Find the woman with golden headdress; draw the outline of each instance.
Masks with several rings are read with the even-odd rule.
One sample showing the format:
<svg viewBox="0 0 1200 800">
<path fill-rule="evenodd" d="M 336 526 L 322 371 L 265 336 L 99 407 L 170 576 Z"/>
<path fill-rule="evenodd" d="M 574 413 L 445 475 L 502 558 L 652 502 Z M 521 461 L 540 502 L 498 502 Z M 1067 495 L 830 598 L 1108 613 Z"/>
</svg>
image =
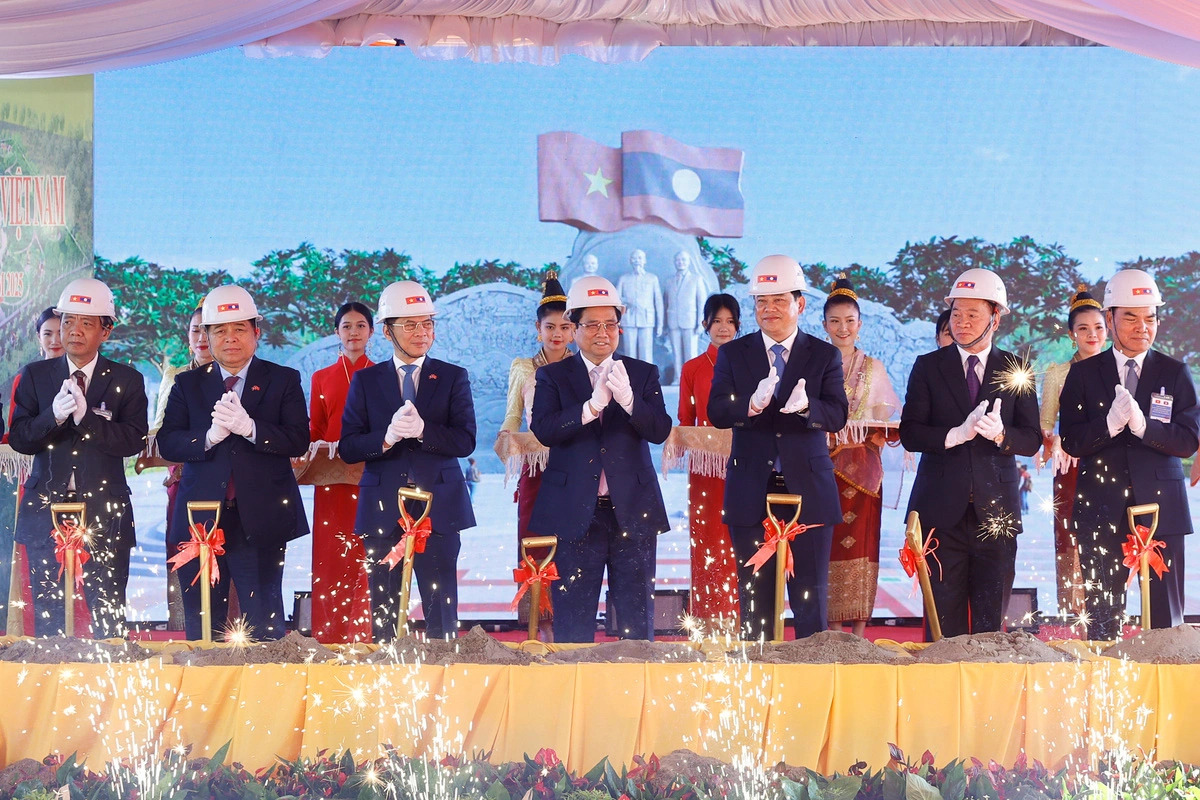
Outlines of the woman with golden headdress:
<svg viewBox="0 0 1200 800">
<path fill-rule="evenodd" d="M 1107 340 L 1105 318 L 1100 304 L 1081 284 L 1071 299 L 1068 320 L 1068 334 L 1077 350 L 1068 362 L 1053 365 L 1046 370 L 1042 388 L 1041 423 L 1045 442 L 1038 466 L 1051 462 L 1054 474 L 1053 505 L 1057 599 L 1060 614 L 1079 615 L 1084 609 L 1084 591 L 1079 552 L 1071 524 L 1077 476 L 1077 460 L 1062 451 L 1060 438 L 1055 431 L 1059 414 L 1059 397 L 1072 364 L 1101 353 Z"/>
<path fill-rule="evenodd" d="M 506 414 L 499 433 L 501 437 L 528 427 L 531 414 L 536 370 L 542 366 L 562 360 L 571 356 L 568 346 L 573 339 L 575 326 L 565 317 L 567 296 L 554 271 L 549 271 L 544 285 L 543 294 L 537 308 L 535 326 L 539 348 L 536 354 L 529 358 L 516 357 L 511 363 L 508 387 Z M 527 528 L 542 477 L 542 467 L 530 462 L 522 463 L 519 480 L 514 499 L 518 506 L 518 560 L 520 556 L 520 541 L 533 535 Z M 552 641 L 552 624 L 548 615 L 540 620 L 539 632 L 545 641 Z M 518 613 L 521 618 L 528 614 L 528 593 Z M 544 553 L 530 552 L 535 559 L 544 557 Z"/>
<path fill-rule="evenodd" d="M 873 611 L 878 581 L 881 530 L 883 469 L 882 448 L 887 442 L 898 438 L 898 431 L 885 432 L 870 427 L 870 423 L 888 420 L 900 410 L 901 402 L 891 384 L 884 364 L 857 349 L 857 340 L 862 328 L 861 311 L 851 282 L 843 275 L 839 275 L 825 303 L 823 326 L 830 340 L 842 354 L 845 392 L 850 404 L 846 428 L 831 439 L 831 452 L 844 520 L 834 529 L 829 570 L 828 620 L 836 629 L 849 620 L 855 634 L 862 636 Z"/>
</svg>

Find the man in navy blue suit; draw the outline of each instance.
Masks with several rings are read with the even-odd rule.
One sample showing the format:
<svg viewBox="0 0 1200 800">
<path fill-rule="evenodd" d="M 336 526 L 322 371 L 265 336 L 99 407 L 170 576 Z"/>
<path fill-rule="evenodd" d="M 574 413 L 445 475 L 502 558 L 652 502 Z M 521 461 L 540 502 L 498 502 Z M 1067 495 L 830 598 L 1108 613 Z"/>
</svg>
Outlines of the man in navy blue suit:
<svg viewBox="0 0 1200 800">
<path fill-rule="evenodd" d="M 1015 575 L 1016 536 L 1022 532 L 1019 472 L 1015 456 L 1034 456 L 1042 442 L 1036 394 L 1032 387 L 1009 386 L 1002 374 L 1020 363 L 1015 355 L 997 348 L 992 340 L 1003 315 L 1008 313 L 1006 289 L 997 274 L 977 267 L 961 273 L 945 300 L 951 311 L 949 327 L 954 344 L 918 357 L 911 371 L 900 426 L 901 442 L 908 451 L 922 453 L 909 501 L 909 510 L 918 512 L 925 532 L 936 529 L 938 568 L 932 569 L 931 584 L 943 636 L 1000 631 Z"/>
<path fill-rule="evenodd" d="M 787 586 L 797 639 L 827 628 L 828 570 L 833 527 L 843 519 L 826 435 L 843 429 L 848 415 L 841 356 L 837 348 L 799 331 L 798 320 L 805 306 L 806 285 L 798 263 L 788 256 L 774 255 L 762 259 L 752 271 L 750 290 L 760 331 L 731 341 L 719 348 L 708 405 L 709 418 L 716 428 L 733 428 L 732 449 L 727 469 L 724 512 L 738 563 L 742 632 L 749 639 L 771 636 L 774 620 L 775 564 L 769 563 L 755 575 L 747 563 L 765 540 L 766 496 L 770 493 L 797 494 L 803 498 L 799 523 L 812 526 L 790 543 L 796 571 Z"/>
<path fill-rule="evenodd" d="M 84 590 L 92 617 L 93 634 L 100 638 L 124 636 L 126 621 L 125 601 L 131 548 L 135 545 L 134 519 L 123 459 L 141 452 L 147 431 L 147 403 L 142 376 L 134 368 L 105 359 L 98 351 L 113 329 L 116 313 L 111 291 L 99 280 L 83 277 L 67 284 L 54 311 L 62 317 L 62 339 L 66 355 L 25 365 L 14 399 L 10 444 L 16 451 L 34 456 L 32 475 L 26 480 L 15 536 L 26 547 L 35 614 L 36 636 L 61 635 L 64 630 L 64 599 L 52 531 L 50 503 L 85 502 L 91 559 L 83 566 Z"/>
<path fill-rule="evenodd" d="M 258 311 L 250 294 L 234 284 L 213 288 L 203 300 L 201 315 L 214 363 L 177 375 L 156 440 L 163 458 L 183 464 L 168 549 L 172 556 L 188 538 L 187 507 L 188 501 L 222 501 L 220 524 L 225 536 L 225 555 L 218 558 L 221 580 L 212 592 L 213 626 L 225 620 L 230 579 L 236 588 L 240 607 L 255 639 L 279 639 L 285 631 L 282 591 L 283 565 L 287 541 L 309 534 L 309 526 L 289 458 L 306 454 L 309 440 L 307 409 L 298 371 L 254 356 L 261 334 Z M 187 637 L 194 640 L 202 637 L 200 587 L 191 583 L 200 571 L 195 558 L 179 569 Z M 210 515 L 198 514 L 197 523 L 212 519 Z"/>
<path fill-rule="evenodd" d="M 395 637 L 402 570 L 380 562 L 402 538 L 397 490 L 409 486 L 432 493 L 431 533 L 413 562 L 428 638 L 455 638 L 458 627 L 457 561 L 461 544 L 460 531 L 476 525 L 465 477 L 458 459 L 470 456 L 476 447 L 476 423 L 468 374 L 464 368 L 427 356 L 435 340 L 435 307 L 427 291 L 414 281 L 400 281 L 387 286 L 381 294 L 377 316 L 394 351 L 393 358 L 354 373 L 343 414 L 339 454 L 347 463 L 366 462 L 359 489 L 355 531 L 364 538 L 368 562 L 374 641 L 388 641 Z M 410 501 L 408 512 L 418 517 L 421 507 Z"/>
<path fill-rule="evenodd" d="M 610 593 L 621 638 L 653 640 L 653 586 L 657 535 L 670 529 L 648 443 L 663 443 L 670 432 L 671 420 L 665 407 L 656 366 L 631 358 L 614 356 L 619 340 L 619 326 L 623 308 L 616 288 L 605 278 L 590 276 L 575 281 L 568 295 L 567 316 L 576 326 L 577 355 L 537 370 L 530 429 L 551 451 L 528 527 L 539 535 L 558 535 L 556 562 L 561 579 L 554 586 L 554 637 L 557 642 L 593 642 L 602 578 L 607 567 Z"/>
<path fill-rule="evenodd" d="M 1159 526 L 1154 537 L 1166 545 L 1161 554 L 1169 571 L 1151 577 L 1151 621 L 1153 628 L 1172 627 L 1184 622 L 1184 539 L 1193 529 L 1181 459 L 1196 452 L 1200 419 L 1195 390 L 1186 364 L 1151 348 L 1157 335 L 1158 308 L 1164 304 L 1154 279 L 1141 269 L 1120 270 L 1106 284 L 1104 302 L 1114 347 L 1072 365 L 1060 397 L 1063 450 L 1080 460 L 1073 519 L 1079 546 L 1091 640 L 1119 639 L 1125 618 L 1127 568 L 1123 565 L 1122 546 L 1129 532 L 1126 507 L 1151 503 L 1159 504 Z M 1136 523 L 1149 525 L 1149 517 L 1139 518 Z"/>
</svg>

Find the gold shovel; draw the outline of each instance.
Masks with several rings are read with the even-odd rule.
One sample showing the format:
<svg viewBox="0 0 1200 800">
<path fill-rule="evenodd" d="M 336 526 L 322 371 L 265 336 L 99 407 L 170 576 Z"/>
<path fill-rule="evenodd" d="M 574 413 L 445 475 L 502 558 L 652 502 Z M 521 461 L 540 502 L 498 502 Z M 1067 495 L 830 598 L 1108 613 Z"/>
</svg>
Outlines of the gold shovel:
<svg viewBox="0 0 1200 800">
<path fill-rule="evenodd" d="M 201 608 L 202 642 L 212 643 L 211 577 L 209 564 L 210 558 L 210 545 L 201 542 L 199 549 Z M 210 512 L 214 513 L 213 526 L 213 531 L 219 526 L 220 514 L 222 505 L 221 501 L 191 501 L 187 503 L 188 528 L 189 536 L 195 524 L 192 512 Z"/>
<path fill-rule="evenodd" d="M 917 572 L 923 598 L 925 613 L 929 622 L 932 641 L 937 642 L 942 638 L 942 634 L 934 597 L 932 592 L 929 568 L 927 561 L 924 555 L 926 542 L 923 536 L 918 512 L 912 510 L 908 516 L 905 536 L 908 547 L 916 557 Z"/>
<path fill-rule="evenodd" d="M 539 572 L 545 569 L 551 563 L 556 552 L 557 544 L 557 536 L 544 536 L 540 537 L 531 537 L 521 540 L 520 546 L 521 563 L 526 565 L 529 548 L 550 547 L 549 553 L 538 565 Z M 537 580 L 530 585 L 529 594 L 531 603 L 528 630 L 528 641 L 536 641 L 540 620 L 540 597 L 542 589 L 541 581 Z"/>
<path fill-rule="evenodd" d="M 74 550 L 68 548 L 64 553 L 64 575 L 65 579 L 64 592 L 65 613 L 64 620 L 64 634 L 72 638 L 75 634 L 75 588 L 77 567 Z M 55 531 L 65 538 L 66 533 L 60 526 L 59 515 L 70 514 L 77 516 L 77 525 L 84 525 L 86 518 L 86 507 L 84 502 L 75 502 L 71 503 L 50 503 L 50 510 Z"/>
<path fill-rule="evenodd" d="M 790 542 L 782 536 L 787 526 L 797 523 L 801 513 L 802 496 L 791 494 L 773 493 L 766 496 L 767 518 L 779 537 L 776 546 L 776 579 L 774 605 L 773 641 L 780 642 L 784 640 L 784 615 L 787 555 Z M 771 509 L 771 505 L 795 505 L 795 512 L 791 520 L 786 523 L 775 517 Z"/>
<path fill-rule="evenodd" d="M 1144 631 L 1149 631 L 1151 626 L 1150 579 L 1151 579 L 1149 558 L 1152 551 L 1149 546 L 1154 537 L 1159 521 L 1160 505 L 1155 503 L 1127 507 L 1127 519 L 1131 534 L 1142 544 L 1141 555 L 1139 561 L 1139 571 L 1141 598 L 1141 626 Z M 1136 527 L 1136 517 L 1144 515 L 1152 515 L 1152 520 L 1147 537 L 1143 542 Z"/>
<path fill-rule="evenodd" d="M 396 631 L 396 637 L 401 638 L 409 633 L 408 614 L 413 565 L 415 538 L 412 534 L 405 537 L 405 548 L 402 572 L 401 592 Z M 432 493 L 415 488 L 403 487 L 398 490 L 398 505 L 402 510 L 406 499 L 425 503 L 425 507 L 419 517 L 415 519 L 412 526 L 414 529 L 429 516 L 432 502 Z"/>
</svg>

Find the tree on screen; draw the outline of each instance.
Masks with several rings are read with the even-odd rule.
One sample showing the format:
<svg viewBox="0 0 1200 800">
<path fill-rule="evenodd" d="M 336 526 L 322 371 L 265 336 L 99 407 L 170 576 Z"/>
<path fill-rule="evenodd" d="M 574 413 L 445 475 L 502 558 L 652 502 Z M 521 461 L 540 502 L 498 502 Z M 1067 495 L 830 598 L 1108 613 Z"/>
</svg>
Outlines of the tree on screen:
<svg viewBox="0 0 1200 800">
<path fill-rule="evenodd" d="M 748 282 L 747 264 L 736 256 L 732 245 L 714 246 L 706 237 L 697 237 L 697 243 L 701 254 L 716 273 L 719 285 L 722 290 L 726 289 L 729 285 Z"/>
<path fill-rule="evenodd" d="M 1200 253 L 1193 251 L 1176 257 L 1142 257 L 1117 264 L 1118 269 L 1133 268 L 1145 270 L 1154 276 L 1166 303 L 1159 310 L 1159 326 L 1154 347 L 1174 357 L 1192 362 L 1200 352 L 1200 326 L 1196 322 L 1200 317 Z"/>
<path fill-rule="evenodd" d="M 117 327 L 104 347 L 105 354 L 112 359 L 129 363 L 151 362 L 161 373 L 169 363 L 179 367 L 187 362 L 188 354 L 186 327 L 193 310 L 211 288 L 231 281 L 230 274 L 222 270 L 207 272 L 194 269 L 172 269 L 148 262 L 135 255 L 117 263 L 96 255 L 94 259 L 94 275 L 113 291 L 118 311 Z"/>
<path fill-rule="evenodd" d="M 526 268 L 514 261 L 502 262 L 498 259 L 469 262 L 456 262 L 437 283 L 436 289 L 429 287 L 436 298 L 464 288 L 496 282 L 509 284 L 535 291 L 541 291 L 544 274 L 543 270 Z M 557 265 L 547 264 L 547 268 L 557 268 Z"/>
<path fill-rule="evenodd" d="M 826 292 L 830 291 L 837 276 L 844 273 L 851 282 L 860 298 L 883 302 L 882 299 L 888 290 L 889 274 L 882 270 L 854 263 L 845 268 L 832 267 L 822 262 L 809 265 L 802 265 L 803 272 L 813 287 Z"/>
<path fill-rule="evenodd" d="M 1007 348 L 1028 351 L 1032 358 L 1042 349 L 1063 336 L 1069 299 L 1078 283 L 1087 283 L 1079 270 L 1080 262 L 1066 254 L 1061 245 L 1039 243 L 1027 236 L 1019 236 L 1007 243 L 993 244 L 976 237 L 965 239 L 954 237 L 933 237 L 927 242 L 907 242 L 888 266 L 887 281 L 880 286 L 881 300 L 895 310 L 900 320 L 935 320 L 945 306 L 944 299 L 957 275 L 970 268 L 990 268 L 1004 280 L 1012 313 L 1004 319 L 1000 334 Z"/>
</svg>

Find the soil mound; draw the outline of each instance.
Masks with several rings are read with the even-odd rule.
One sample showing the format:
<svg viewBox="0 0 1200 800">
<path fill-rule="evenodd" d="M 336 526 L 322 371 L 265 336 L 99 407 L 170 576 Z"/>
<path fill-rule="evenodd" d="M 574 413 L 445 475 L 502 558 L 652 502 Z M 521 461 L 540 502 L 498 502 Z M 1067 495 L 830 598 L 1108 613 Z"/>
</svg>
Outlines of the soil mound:
<svg viewBox="0 0 1200 800">
<path fill-rule="evenodd" d="M 1022 632 L 990 632 L 945 638 L 918 652 L 916 658 L 923 663 L 983 662 L 1006 663 L 1025 663 L 1068 662 L 1077 660 L 1066 654 L 1052 648 L 1032 635 Z"/>
<path fill-rule="evenodd" d="M 729 653 L 731 659 L 745 658 L 751 661 L 780 664 L 799 663 L 812 664 L 835 663 L 864 664 L 901 664 L 914 662 L 913 656 L 881 647 L 863 638 L 844 631 L 823 631 L 802 639 L 780 643 L 757 643 L 747 646 L 744 657 L 740 650 Z"/>
<path fill-rule="evenodd" d="M 1200 630 L 1192 626 L 1184 624 L 1172 628 L 1156 629 L 1142 632 L 1130 639 L 1118 642 L 1101 653 L 1104 656 L 1154 664 L 1193 664 L 1200 663 Z"/>
<path fill-rule="evenodd" d="M 223 646 L 173 653 L 174 663 L 184 666 L 241 666 L 253 664 L 292 664 L 319 663 L 338 659 L 337 653 L 325 647 L 316 640 L 293 631 L 279 640 L 240 646 Z"/>
<path fill-rule="evenodd" d="M 701 662 L 705 660 L 704 654 L 686 643 L 680 642 L 653 642 L 641 640 L 619 640 L 583 648 L 561 651 L 549 654 L 544 659 L 548 663 L 644 663 Z"/>
<path fill-rule="evenodd" d="M 81 663 L 125 663 L 145 660 L 153 655 L 150 651 L 130 642 L 115 643 L 61 636 L 33 639 L 22 639 L 0 649 L 0 661 L 48 664 Z"/>
</svg>

